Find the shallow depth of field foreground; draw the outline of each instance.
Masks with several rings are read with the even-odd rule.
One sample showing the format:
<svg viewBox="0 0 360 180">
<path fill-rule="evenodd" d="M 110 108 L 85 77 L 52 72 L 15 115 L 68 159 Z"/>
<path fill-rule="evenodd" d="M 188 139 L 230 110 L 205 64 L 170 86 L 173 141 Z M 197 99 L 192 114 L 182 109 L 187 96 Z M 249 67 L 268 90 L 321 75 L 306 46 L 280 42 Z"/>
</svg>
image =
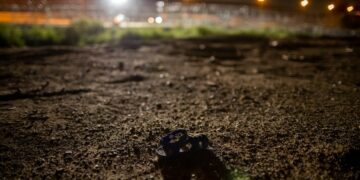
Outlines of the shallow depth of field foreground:
<svg viewBox="0 0 360 180">
<path fill-rule="evenodd" d="M 158 179 L 175 172 L 177 178 L 189 167 L 193 178 L 201 179 L 214 172 L 226 170 L 227 178 L 239 179 L 258 178 L 273 178 L 358 179 L 360 174 L 359 166 L 360 158 L 360 82 L 359 39 L 326 38 L 316 39 L 285 39 L 277 41 L 231 37 L 233 38 L 210 38 L 187 40 L 153 40 L 149 41 L 129 40 L 119 44 L 79 48 L 69 47 L 55 47 L 8 49 L 0 49 L 0 176 L 6 178 L 112 179 Z M 162 136 L 171 131 L 180 128 L 186 129 L 191 134 L 202 133 L 211 141 L 211 153 L 194 157 L 197 163 L 219 163 L 211 169 L 197 169 L 191 164 L 176 165 L 174 169 L 168 168 L 166 173 L 159 167 L 155 151 Z"/>
</svg>

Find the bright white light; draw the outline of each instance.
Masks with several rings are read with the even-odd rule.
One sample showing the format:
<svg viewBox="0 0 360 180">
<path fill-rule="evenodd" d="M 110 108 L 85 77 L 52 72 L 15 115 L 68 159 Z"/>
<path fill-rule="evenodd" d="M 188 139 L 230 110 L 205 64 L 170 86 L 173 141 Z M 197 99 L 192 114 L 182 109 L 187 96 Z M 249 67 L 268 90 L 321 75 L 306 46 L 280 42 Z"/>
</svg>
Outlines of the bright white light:
<svg viewBox="0 0 360 180">
<path fill-rule="evenodd" d="M 352 12 L 354 10 L 354 6 L 348 6 L 347 9 L 348 12 Z"/>
<path fill-rule="evenodd" d="M 128 1 L 126 0 L 110 0 L 111 5 L 119 6 L 123 5 Z"/>
<path fill-rule="evenodd" d="M 164 1 L 157 1 L 156 4 L 157 7 L 164 7 L 165 4 Z"/>
<path fill-rule="evenodd" d="M 153 24 L 155 22 L 155 18 L 153 17 L 149 17 L 147 21 L 149 22 L 147 23 Z"/>
<path fill-rule="evenodd" d="M 335 7 L 335 5 L 333 4 L 329 4 L 327 7 L 329 11 L 332 11 Z"/>
<path fill-rule="evenodd" d="M 300 3 L 300 5 L 303 7 L 305 7 L 309 4 L 308 0 L 302 0 Z"/>
<path fill-rule="evenodd" d="M 158 24 L 161 24 L 163 22 L 163 18 L 159 16 L 155 18 L 155 22 Z"/>
<path fill-rule="evenodd" d="M 122 14 L 117 15 L 114 19 L 114 23 L 119 24 L 123 21 L 125 20 L 125 16 Z"/>
</svg>

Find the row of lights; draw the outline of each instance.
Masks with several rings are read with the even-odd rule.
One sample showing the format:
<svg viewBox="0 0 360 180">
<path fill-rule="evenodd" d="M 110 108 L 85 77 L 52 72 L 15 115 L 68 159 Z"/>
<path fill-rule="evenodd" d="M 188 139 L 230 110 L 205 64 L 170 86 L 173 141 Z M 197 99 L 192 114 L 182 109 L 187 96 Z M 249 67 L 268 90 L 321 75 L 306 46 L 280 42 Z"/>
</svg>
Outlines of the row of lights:
<svg viewBox="0 0 360 180">
<path fill-rule="evenodd" d="M 163 18 L 160 16 L 156 16 L 158 17 L 149 17 L 147 20 L 149 24 L 155 24 L 153 23 L 159 24 L 163 23 Z M 110 1 L 110 5 L 118 7 L 123 6 L 129 1 L 127 0 L 108 0 Z M 124 21 L 125 21 L 126 17 L 124 16 L 126 15 L 120 14 L 113 19 L 113 21 L 115 24 L 119 24 Z M 158 1 L 157 4 L 158 7 L 164 7 L 164 2 L 162 1 Z"/>
<path fill-rule="evenodd" d="M 149 24 L 155 24 L 153 23 L 159 24 L 163 23 L 163 18 L 160 16 L 156 16 L 158 17 L 149 17 L 147 20 Z M 111 4 L 117 6 L 124 5 L 129 0 L 110 0 Z M 125 20 L 125 16 L 121 14 L 120 14 L 114 18 L 114 22 L 117 23 L 119 23 Z M 309 0 L 301 0 L 300 2 L 300 6 L 305 8 L 306 7 L 309 5 Z M 327 6 L 327 8 L 330 12 L 331 11 L 335 9 L 335 4 L 332 3 Z M 346 9 L 348 12 L 352 12 L 354 10 L 354 6 L 351 5 L 346 8 Z M 164 2 L 162 1 L 158 1 L 157 4 L 158 8 L 159 6 L 163 7 L 164 6 Z M 257 0 L 258 3 L 265 3 L 265 0 Z"/>
<path fill-rule="evenodd" d="M 158 17 L 149 17 L 147 20 L 149 24 L 155 24 L 153 23 L 160 24 L 163 22 L 163 18 L 160 16 L 156 16 Z M 122 14 L 120 14 L 116 16 L 113 21 L 114 21 L 115 24 L 119 24 L 124 21 L 126 17 Z"/>
<path fill-rule="evenodd" d="M 300 6 L 303 7 L 307 7 L 309 4 L 309 0 L 301 0 L 300 2 Z M 331 11 L 335 9 L 335 4 L 331 3 L 332 4 L 328 4 L 327 7 L 328 10 Z M 347 12 L 352 12 L 354 10 L 354 6 L 351 5 L 346 8 Z M 263 3 L 266 1 L 264 0 L 257 0 L 258 3 Z"/>
<path fill-rule="evenodd" d="M 155 24 L 153 23 L 160 24 L 163 22 L 163 18 L 160 16 L 156 17 L 155 18 L 153 17 L 149 17 L 147 21 L 148 21 L 149 24 Z"/>
<path fill-rule="evenodd" d="M 110 0 L 111 4 L 119 6 L 124 4 L 128 1 L 126 0 Z M 300 2 L 300 6 L 305 7 L 309 5 L 309 0 L 301 0 Z M 335 9 L 335 4 L 331 3 L 332 4 L 328 4 L 327 8 L 330 12 L 331 11 Z M 346 9 L 348 12 L 352 12 L 354 10 L 354 6 L 351 5 L 346 8 Z M 162 1 L 158 1 L 157 5 L 162 7 L 164 6 L 164 2 Z M 263 4 L 261 3 L 265 3 L 265 0 L 257 0 L 257 2 Z"/>
<path fill-rule="evenodd" d="M 148 23 L 151 24 L 155 24 L 153 23 L 159 24 L 163 23 L 163 18 L 160 16 L 156 16 L 158 17 L 149 17 L 147 20 Z M 123 22 L 123 20 L 124 22 L 126 18 L 125 15 L 121 14 L 120 14 L 116 16 L 115 17 L 113 20 L 113 21 L 115 24 L 119 24 Z"/>
</svg>

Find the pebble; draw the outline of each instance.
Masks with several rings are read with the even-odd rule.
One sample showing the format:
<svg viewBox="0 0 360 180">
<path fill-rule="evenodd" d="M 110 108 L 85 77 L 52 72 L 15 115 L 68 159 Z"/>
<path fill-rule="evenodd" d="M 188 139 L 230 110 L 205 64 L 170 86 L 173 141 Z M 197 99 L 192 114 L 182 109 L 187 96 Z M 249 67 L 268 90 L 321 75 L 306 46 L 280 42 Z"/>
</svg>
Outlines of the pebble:
<svg viewBox="0 0 360 180">
<path fill-rule="evenodd" d="M 166 86 L 172 86 L 174 84 L 170 81 L 166 81 Z"/>
<path fill-rule="evenodd" d="M 345 52 L 348 53 L 352 53 L 354 50 L 351 48 L 347 48 L 349 47 L 345 48 Z"/>
<path fill-rule="evenodd" d="M 217 84 L 216 83 L 211 81 L 207 81 L 206 84 L 208 86 L 217 86 Z"/>
<path fill-rule="evenodd" d="M 96 170 L 96 171 L 100 170 L 100 166 L 97 164 L 95 165 L 94 166 L 94 170 Z"/>
<path fill-rule="evenodd" d="M 73 153 L 71 150 L 68 150 L 64 152 L 66 153 L 64 154 L 69 155 Z"/>
</svg>

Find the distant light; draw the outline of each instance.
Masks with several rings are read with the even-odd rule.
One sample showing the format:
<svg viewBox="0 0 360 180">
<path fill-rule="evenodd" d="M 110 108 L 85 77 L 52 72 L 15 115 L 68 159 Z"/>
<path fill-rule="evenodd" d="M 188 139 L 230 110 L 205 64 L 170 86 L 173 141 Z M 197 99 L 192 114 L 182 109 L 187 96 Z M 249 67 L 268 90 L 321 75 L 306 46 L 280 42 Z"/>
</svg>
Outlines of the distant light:
<svg viewBox="0 0 360 180">
<path fill-rule="evenodd" d="M 125 20 L 125 15 L 121 14 L 117 15 L 114 19 L 114 23 L 119 24 L 123 21 Z"/>
<path fill-rule="evenodd" d="M 302 0 L 300 3 L 300 5 L 303 7 L 305 7 L 309 4 L 308 0 Z"/>
<path fill-rule="evenodd" d="M 265 0 L 258 0 L 256 1 L 261 3 L 265 2 Z"/>
<path fill-rule="evenodd" d="M 156 4 L 157 7 L 164 7 L 165 5 L 164 1 L 157 1 Z"/>
<path fill-rule="evenodd" d="M 332 11 L 335 7 L 335 5 L 333 4 L 329 4 L 327 7 L 329 11 Z"/>
<path fill-rule="evenodd" d="M 161 24 L 163 22 L 163 18 L 159 16 L 155 18 L 155 22 L 158 24 Z"/>
<path fill-rule="evenodd" d="M 147 21 L 149 22 L 147 23 L 153 24 L 155 22 L 155 18 L 153 17 L 149 17 Z"/>
<path fill-rule="evenodd" d="M 354 6 L 348 6 L 347 9 L 348 12 L 352 12 L 354 10 Z"/>
<path fill-rule="evenodd" d="M 277 41 L 271 41 L 270 44 L 272 47 L 277 47 L 279 44 L 279 42 Z"/>
<path fill-rule="evenodd" d="M 110 0 L 110 2 L 112 5 L 119 6 L 123 5 L 128 2 L 126 1 L 128 0 Z"/>
</svg>

